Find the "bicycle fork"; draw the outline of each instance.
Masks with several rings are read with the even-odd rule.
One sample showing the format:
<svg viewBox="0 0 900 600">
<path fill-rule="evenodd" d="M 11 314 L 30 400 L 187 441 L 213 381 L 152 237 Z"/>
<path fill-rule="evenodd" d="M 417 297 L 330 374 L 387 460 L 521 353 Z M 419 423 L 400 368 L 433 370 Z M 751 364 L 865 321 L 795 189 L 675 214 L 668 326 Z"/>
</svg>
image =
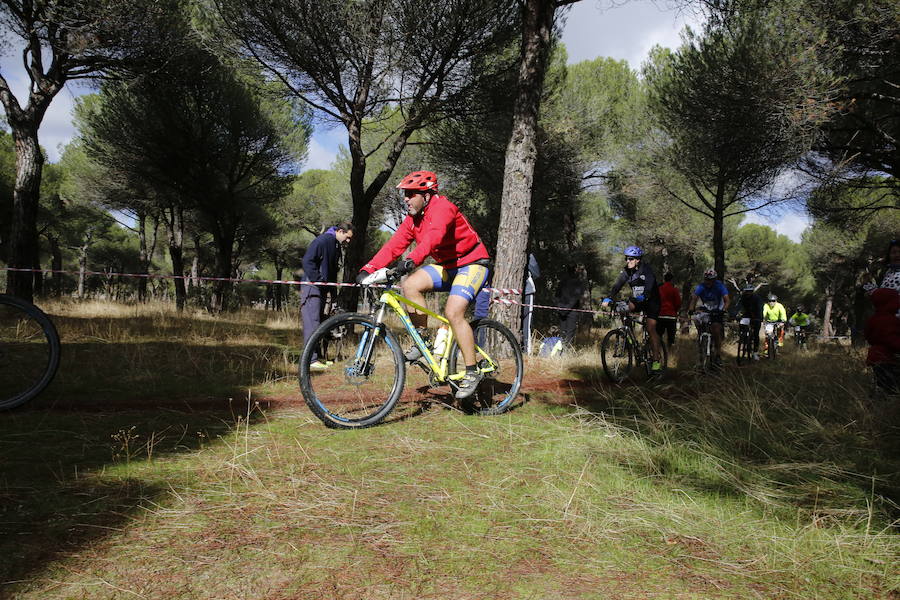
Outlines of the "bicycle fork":
<svg viewBox="0 0 900 600">
<path fill-rule="evenodd" d="M 358 346 L 354 363 L 358 374 L 364 377 L 370 376 L 373 368 L 373 364 L 371 360 L 374 349 L 375 342 L 381 331 L 384 315 L 385 305 L 382 303 L 375 316 L 375 327 L 372 329 L 365 328 Z"/>
</svg>

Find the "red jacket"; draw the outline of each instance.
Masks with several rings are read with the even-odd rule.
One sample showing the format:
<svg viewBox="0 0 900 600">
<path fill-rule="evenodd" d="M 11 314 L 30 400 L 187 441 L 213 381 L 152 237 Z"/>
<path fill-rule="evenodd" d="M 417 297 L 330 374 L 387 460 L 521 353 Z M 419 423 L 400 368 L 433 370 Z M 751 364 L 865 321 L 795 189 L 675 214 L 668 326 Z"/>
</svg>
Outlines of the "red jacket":
<svg viewBox="0 0 900 600">
<path fill-rule="evenodd" d="M 428 256 L 432 256 L 439 265 L 448 268 L 462 267 L 481 259 L 490 258 L 487 250 L 478 235 L 456 206 L 443 196 L 434 196 L 418 215 L 414 216 L 407 215 L 391 238 L 361 270 L 371 273 L 391 263 L 403 254 L 412 242 L 416 242 L 416 247 L 408 256 L 418 267 Z"/>
<path fill-rule="evenodd" d="M 866 363 L 870 365 L 895 362 L 896 354 L 900 352 L 900 320 L 895 316 L 900 306 L 900 294 L 895 290 L 887 288 L 879 288 L 874 291 L 870 297 L 875 307 L 875 314 L 866 321 L 865 330 L 865 336 L 870 345 Z"/>
<path fill-rule="evenodd" d="M 671 281 L 667 281 L 659 287 L 660 303 L 659 316 L 676 316 L 681 305 L 682 299 L 679 290 L 673 285 Z"/>
</svg>

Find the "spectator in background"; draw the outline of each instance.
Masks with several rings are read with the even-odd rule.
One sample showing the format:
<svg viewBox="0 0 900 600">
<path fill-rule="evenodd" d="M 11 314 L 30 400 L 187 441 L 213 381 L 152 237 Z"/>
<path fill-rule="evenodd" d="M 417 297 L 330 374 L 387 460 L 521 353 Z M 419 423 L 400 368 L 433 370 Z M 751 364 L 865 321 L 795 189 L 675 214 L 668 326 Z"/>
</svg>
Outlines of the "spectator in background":
<svg viewBox="0 0 900 600">
<path fill-rule="evenodd" d="M 580 313 L 572 309 L 579 309 L 585 289 L 585 285 L 583 280 L 584 266 L 568 266 L 566 276 L 560 283 L 555 296 L 555 305 L 561 310 L 557 312 L 560 324 L 560 336 L 565 344 L 572 345 L 574 341 L 578 320 Z"/>
<path fill-rule="evenodd" d="M 302 262 L 304 274 L 302 280 L 308 282 L 336 282 L 341 247 L 347 244 L 353 236 L 354 226 L 347 221 L 330 228 L 314 239 L 305 252 Z M 301 288 L 301 312 L 304 341 L 309 338 L 321 322 L 326 296 L 329 292 L 329 286 L 304 284 Z M 310 365 L 310 371 L 323 371 L 329 366 L 318 360 L 317 352 L 314 348 Z"/>
<path fill-rule="evenodd" d="M 672 283 L 673 277 L 671 271 L 664 274 L 664 283 L 659 287 L 660 303 L 659 317 L 657 321 L 656 329 L 662 341 L 663 333 L 667 333 L 667 344 L 670 349 L 673 346 L 675 341 L 677 326 L 677 317 L 682 301 L 681 295 L 676 286 Z"/>
<path fill-rule="evenodd" d="M 867 294 L 872 294 L 877 288 L 887 288 L 900 291 L 900 240 L 896 239 L 890 241 L 886 252 L 885 261 L 886 266 L 884 271 L 877 280 L 873 279 L 871 275 L 867 274 L 863 286 L 863 288 Z"/>
<path fill-rule="evenodd" d="M 531 330 L 534 301 L 536 290 L 535 280 L 540 277 L 540 271 L 538 263 L 534 254 L 529 253 L 522 301 L 522 335 L 523 349 L 526 354 L 530 354 L 532 342 L 532 334 Z"/>
<path fill-rule="evenodd" d="M 895 316 L 900 308 L 900 295 L 896 290 L 888 288 L 877 288 L 871 295 L 871 299 L 875 308 L 875 314 L 868 319 L 865 326 L 865 336 L 870 345 L 868 352 L 866 363 L 873 368 L 876 385 L 882 391 L 889 394 L 897 393 L 900 382 L 900 363 L 898 363 L 898 353 L 900 353 L 900 320 Z"/>
</svg>

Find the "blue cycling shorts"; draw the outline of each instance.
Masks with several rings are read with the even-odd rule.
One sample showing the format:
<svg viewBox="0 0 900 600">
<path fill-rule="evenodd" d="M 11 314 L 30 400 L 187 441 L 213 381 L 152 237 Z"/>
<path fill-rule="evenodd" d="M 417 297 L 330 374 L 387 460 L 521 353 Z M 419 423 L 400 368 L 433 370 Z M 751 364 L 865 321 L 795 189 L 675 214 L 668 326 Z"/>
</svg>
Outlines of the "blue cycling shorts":
<svg viewBox="0 0 900 600">
<path fill-rule="evenodd" d="M 490 270 L 482 265 L 472 264 L 457 268 L 450 269 L 434 264 L 421 267 L 430 275 L 434 291 L 443 292 L 449 291 L 451 296 L 456 295 L 464 298 L 468 301 L 472 302 L 487 280 Z"/>
</svg>

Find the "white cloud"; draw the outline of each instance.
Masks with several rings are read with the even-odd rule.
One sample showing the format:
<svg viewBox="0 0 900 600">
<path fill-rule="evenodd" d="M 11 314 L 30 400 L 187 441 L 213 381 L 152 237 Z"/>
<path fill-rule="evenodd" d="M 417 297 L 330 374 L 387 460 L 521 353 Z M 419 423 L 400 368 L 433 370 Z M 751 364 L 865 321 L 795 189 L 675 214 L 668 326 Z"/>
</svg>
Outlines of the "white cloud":
<svg viewBox="0 0 900 600">
<path fill-rule="evenodd" d="M 618 60 L 626 60 L 632 68 L 639 69 L 653 45 L 675 48 L 680 44 L 680 33 L 686 24 L 697 28 L 702 21 L 698 13 L 672 7 L 665 2 L 633 1 L 617 5 L 621 0 L 604 0 L 599 2 L 595 1 L 575 3 L 569 12 L 562 34 L 562 41 L 567 48 L 569 64 L 601 57 L 611 57 Z"/>
<path fill-rule="evenodd" d="M 795 211 L 785 212 L 774 214 L 763 214 L 758 211 L 752 211 L 747 213 L 743 223 L 754 223 L 768 226 L 774 229 L 777 233 L 785 235 L 793 241 L 800 243 L 802 234 L 811 223 L 809 216 L 803 213 Z"/>
<path fill-rule="evenodd" d="M 69 89 L 65 88 L 52 101 L 42 122 L 39 132 L 39 142 L 45 148 L 50 162 L 58 162 L 64 146 L 70 142 L 75 133 L 72 124 L 72 113 L 75 102 L 75 97 Z"/>
<path fill-rule="evenodd" d="M 337 127 L 333 127 L 329 129 L 316 129 L 310 139 L 308 155 L 307 159 L 303 165 L 301 170 L 324 169 L 330 169 L 337 156 L 340 147 L 342 143 L 346 143 L 346 132 L 343 128 Z"/>
<path fill-rule="evenodd" d="M 313 136 L 310 140 L 307 158 L 302 167 L 303 170 L 328 169 L 335 158 L 335 154 L 327 149 Z"/>
</svg>

